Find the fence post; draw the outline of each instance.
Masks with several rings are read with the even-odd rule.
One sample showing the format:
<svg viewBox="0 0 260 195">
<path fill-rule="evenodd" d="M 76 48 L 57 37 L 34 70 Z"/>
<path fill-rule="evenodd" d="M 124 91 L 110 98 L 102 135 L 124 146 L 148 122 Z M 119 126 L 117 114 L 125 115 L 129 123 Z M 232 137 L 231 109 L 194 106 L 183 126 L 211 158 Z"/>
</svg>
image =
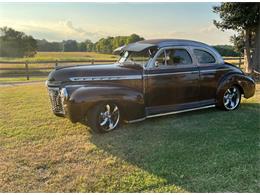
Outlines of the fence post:
<svg viewBox="0 0 260 195">
<path fill-rule="evenodd" d="M 91 62 L 91 64 L 94 64 L 94 59 L 92 59 Z"/>
<path fill-rule="evenodd" d="M 28 62 L 25 62 L 25 63 L 26 77 L 28 81 L 29 79 L 29 71 Z"/>
<path fill-rule="evenodd" d="M 241 60 L 241 55 L 240 53 L 239 60 L 239 68 L 241 68 L 241 62 L 242 58 Z"/>
<path fill-rule="evenodd" d="M 58 62 L 59 61 L 55 60 L 55 68 L 58 67 Z"/>
</svg>

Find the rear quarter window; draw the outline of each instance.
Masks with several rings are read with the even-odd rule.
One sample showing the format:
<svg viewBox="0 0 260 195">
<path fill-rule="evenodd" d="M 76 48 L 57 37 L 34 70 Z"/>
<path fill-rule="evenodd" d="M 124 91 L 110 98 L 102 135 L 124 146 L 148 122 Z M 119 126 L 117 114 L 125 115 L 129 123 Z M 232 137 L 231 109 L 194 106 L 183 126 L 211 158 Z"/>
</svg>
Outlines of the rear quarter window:
<svg viewBox="0 0 260 195">
<path fill-rule="evenodd" d="M 200 64 L 204 64 L 215 63 L 216 61 L 216 60 L 213 55 L 206 51 L 198 49 L 194 49 L 194 54 Z"/>
</svg>

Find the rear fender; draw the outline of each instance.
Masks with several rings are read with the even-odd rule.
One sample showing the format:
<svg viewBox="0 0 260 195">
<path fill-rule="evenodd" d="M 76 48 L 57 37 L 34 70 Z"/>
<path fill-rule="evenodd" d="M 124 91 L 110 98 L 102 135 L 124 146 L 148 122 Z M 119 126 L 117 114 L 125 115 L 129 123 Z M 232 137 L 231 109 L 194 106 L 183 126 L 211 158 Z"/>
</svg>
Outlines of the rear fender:
<svg viewBox="0 0 260 195">
<path fill-rule="evenodd" d="M 245 98 L 249 98 L 253 96 L 255 92 L 255 84 L 254 80 L 250 77 L 242 74 L 230 74 L 222 78 L 222 79 L 219 83 L 217 91 L 217 96 L 224 93 L 225 91 L 225 90 L 234 85 L 238 86 L 240 88 L 242 95 L 243 93 Z"/>
</svg>

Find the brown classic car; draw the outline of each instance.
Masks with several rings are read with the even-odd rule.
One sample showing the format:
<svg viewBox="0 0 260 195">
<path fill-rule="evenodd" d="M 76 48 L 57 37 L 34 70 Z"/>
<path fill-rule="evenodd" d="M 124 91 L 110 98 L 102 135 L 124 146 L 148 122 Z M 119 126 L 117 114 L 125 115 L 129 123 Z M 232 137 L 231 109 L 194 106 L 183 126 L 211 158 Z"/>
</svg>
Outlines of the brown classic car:
<svg viewBox="0 0 260 195">
<path fill-rule="evenodd" d="M 47 81 L 47 85 L 52 105 L 52 108 L 55 115 L 69 118 L 73 123 L 80 122 L 91 127 L 92 130 L 99 132 L 108 132 L 115 129 L 121 121 L 134 122 L 140 121 L 148 118 L 189 111 L 213 107 L 218 107 L 228 111 L 234 110 L 239 106 L 242 94 L 245 98 L 253 97 L 255 90 L 255 85 L 254 81 L 235 66 L 225 62 L 216 50 L 208 45 L 196 41 L 168 39 L 148 40 L 138 42 L 124 46 L 115 50 L 121 56 L 117 63 L 110 65 L 91 65 L 64 67 L 58 68 L 50 73 Z"/>
</svg>

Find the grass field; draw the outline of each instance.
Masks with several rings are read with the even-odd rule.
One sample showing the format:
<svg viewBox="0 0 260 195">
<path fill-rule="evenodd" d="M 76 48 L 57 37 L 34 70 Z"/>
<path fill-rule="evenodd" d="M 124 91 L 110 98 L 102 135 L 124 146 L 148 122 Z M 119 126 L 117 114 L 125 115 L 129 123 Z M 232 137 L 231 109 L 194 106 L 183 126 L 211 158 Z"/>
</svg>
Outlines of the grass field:
<svg viewBox="0 0 260 195">
<path fill-rule="evenodd" d="M 0 78 L 0 84 L 9 83 L 19 83 L 24 82 L 22 83 L 26 82 L 39 81 L 46 81 L 47 79 L 47 77 L 30 77 L 29 81 L 28 79 L 27 81 L 26 77 L 18 77 L 10 78 L 6 77 L 8 78 Z"/>
<path fill-rule="evenodd" d="M 67 119 L 56 117 L 52 114 L 46 89 L 43 84 L 33 84 L 24 86 L 0 87 L 0 94 L 0 192 L 152 192 L 259 192 L 259 167 L 260 93 L 260 84 L 257 85 L 257 91 L 254 97 L 247 100 L 243 99 L 241 106 L 237 111 L 226 112 L 215 109 L 211 109 L 152 119 L 140 123 L 124 125 L 119 129 L 110 133 L 102 135 L 92 134 L 83 125 L 70 123 Z"/>
<path fill-rule="evenodd" d="M 0 57 L 0 61 L 10 61 L 15 62 L 26 61 L 30 62 L 45 61 L 54 61 L 56 60 L 61 61 L 72 60 L 70 61 L 77 60 L 89 60 L 93 59 L 106 60 L 112 60 L 117 59 L 117 56 L 109 54 L 102 54 L 94 52 L 37 52 L 37 53 L 34 57 L 16 58 L 12 58 Z"/>
</svg>

